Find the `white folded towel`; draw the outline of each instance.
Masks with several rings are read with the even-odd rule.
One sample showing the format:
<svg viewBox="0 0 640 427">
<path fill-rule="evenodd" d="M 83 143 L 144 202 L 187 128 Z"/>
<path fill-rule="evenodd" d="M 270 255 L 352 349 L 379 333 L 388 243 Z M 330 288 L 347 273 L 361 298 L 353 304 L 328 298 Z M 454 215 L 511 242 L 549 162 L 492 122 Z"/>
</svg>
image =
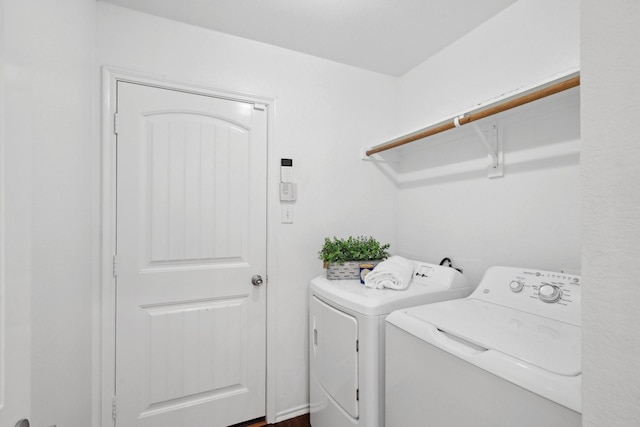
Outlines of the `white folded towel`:
<svg viewBox="0 0 640 427">
<path fill-rule="evenodd" d="M 399 256 L 393 256 L 381 262 L 370 272 L 365 276 L 365 286 L 376 289 L 391 288 L 389 289 L 401 290 L 407 288 L 412 277 L 414 264 L 411 261 Z"/>
</svg>

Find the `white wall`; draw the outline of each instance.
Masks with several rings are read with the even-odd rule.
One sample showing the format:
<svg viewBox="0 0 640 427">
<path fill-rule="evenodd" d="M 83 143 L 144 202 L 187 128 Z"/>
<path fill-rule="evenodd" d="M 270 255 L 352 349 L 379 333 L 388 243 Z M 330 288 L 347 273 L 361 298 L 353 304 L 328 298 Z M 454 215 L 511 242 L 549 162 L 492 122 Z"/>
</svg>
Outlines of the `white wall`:
<svg viewBox="0 0 640 427">
<path fill-rule="evenodd" d="M 485 130 L 491 121 L 496 121 L 504 139 L 505 177 L 488 180 L 486 171 L 487 153 L 479 139 L 469 128 L 450 131 L 398 151 L 401 161 L 395 172 L 419 178 L 402 185 L 399 191 L 399 224 L 398 245 L 405 255 L 437 262 L 447 255 L 476 283 L 489 265 L 512 265 L 554 270 L 580 271 L 580 267 L 579 92 L 575 89 L 478 123 Z M 501 95 L 532 86 L 579 69 L 579 0 L 520 0 L 486 23 L 479 27 L 402 77 L 399 83 L 399 129 L 405 132 L 425 127 L 464 112 Z"/>
<path fill-rule="evenodd" d="M 396 79 L 267 45 L 135 12 L 99 2 L 97 10 L 97 63 L 217 88 L 276 97 L 275 133 L 270 149 L 274 156 L 271 174 L 279 174 L 279 157 L 293 157 L 298 193 L 292 225 L 279 224 L 280 214 L 275 192 L 271 195 L 273 204 L 269 214 L 271 266 L 269 288 L 276 300 L 277 355 L 276 370 L 276 411 L 281 418 L 306 410 L 308 404 L 307 301 L 309 280 L 323 271 L 317 255 L 325 236 L 372 235 L 395 246 L 396 228 L 395 188 L 370 164 L 359 160 L 360 147 L 395 133 Z"/>
<path fill-rule="evenodd" d="M 579 69 L 579 0 L 519 0 L 490 20 L 466 35 L 402 77 L 400 82 L 399 131 L 406 132 L 421 128 L 458 113 L 462 113 L 479 104 L 520 88 L 531 86 L 556 75 L 562 75 Z"/>
<path fill-rule="evenodd" d="M 582 1 L 582 155 L 583 219 L 582 236 L 584 281 L 583 316 L 583 426 L 636 426 L 640 417 L 640 365 L 638 361 L 640 306 L 640 262 L 640 148 L 637 137 L 640 133 L 640 83 L 636 77 L 640 68 L 640 3 L 632 0 L 607 3 L 596 0 Z"/>
<path fill-rule="evenodd" d="M 4 119 L 5 157 L 7 286 L 10 291 L 22 288 L 30 290 L 31 300 L 23 308 L 31 317 L 31 387 L 32 426 L 52 425 L 86 427 L 91 421 L 92 283 L 94 227 L 96 220 L 92 215 L 93 179 L 96 173 L 92 168 L 95 143 L 92 118 L 94 81 L 93 77 L 94 0 L 31 1 L 4 0 L 4 17 L 5 115 Z M 7 304 L 20 304 L 16 299 Z M 9 383 L 8 393 L 14 391 Z"/>
</svg>

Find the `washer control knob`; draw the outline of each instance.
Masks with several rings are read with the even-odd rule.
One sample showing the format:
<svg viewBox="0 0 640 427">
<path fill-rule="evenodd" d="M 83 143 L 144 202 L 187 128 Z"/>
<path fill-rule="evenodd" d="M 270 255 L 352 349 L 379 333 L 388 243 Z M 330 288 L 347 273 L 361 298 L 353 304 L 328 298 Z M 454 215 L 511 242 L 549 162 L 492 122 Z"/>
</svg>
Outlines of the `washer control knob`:
<svg viewBox="0 0 640 427">
<path fill-rule="evenodd" d="M 558 301 L 562 296 L 562 292 L 559 287 L 549 284 L 545 283 L 540 286 L 538 292 L 539 299 L 544 302 L 550 303 L 554 303 Z"/>
<path fill-rule="evenodd" d="M 524 285 L 522 281 L 514 280 L 512 281 L 511 281 L 509 285 L 512 292 L 517 293 L 522 291 L 524 287 Z"/>
</svg>

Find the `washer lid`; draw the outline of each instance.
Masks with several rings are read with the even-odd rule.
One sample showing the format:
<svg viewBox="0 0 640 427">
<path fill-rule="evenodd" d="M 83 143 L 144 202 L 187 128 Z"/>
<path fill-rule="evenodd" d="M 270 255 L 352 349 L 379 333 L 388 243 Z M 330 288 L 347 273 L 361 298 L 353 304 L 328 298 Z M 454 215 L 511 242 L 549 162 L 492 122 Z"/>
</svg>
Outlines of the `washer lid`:
<svg viewBox="0 0 640 427">
<path fill-rule="evenodd" d="M 360 314 L 369 315 L 377 315 L 386 314 L 403 308 L 458 298 L 463 298 L 469 295 L 472 290 L 461 275 L 450 268 L 452 276 L 449 281 L 443 280 L 446 284 L 442 285 L 438 283 L 419 283 L 413 280 L 409 287 L 403 290 L 383 289 L 372 289 L 363 285 L 357 280 L 329 280 L 320 275 L 311 281 L 311 293 L 320 296 L 327 300 Z"/>
<path fill-rule="evenodd" d="M 405 309 L 406 315 L 427 323 L 446 333 L 485 349 L 497 351 L 559 375 L 576 376 L 581 374 L 581 327 L 524 312 L 487 302 L 473 299 L 465 299 Z"/>
</svg>

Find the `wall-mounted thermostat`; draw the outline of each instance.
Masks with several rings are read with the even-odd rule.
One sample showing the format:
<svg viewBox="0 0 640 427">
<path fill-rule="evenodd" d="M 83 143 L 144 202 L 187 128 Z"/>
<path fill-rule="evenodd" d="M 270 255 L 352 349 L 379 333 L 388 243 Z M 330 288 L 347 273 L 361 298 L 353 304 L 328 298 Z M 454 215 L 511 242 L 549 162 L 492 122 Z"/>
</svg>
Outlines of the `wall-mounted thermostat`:
<svg viewBox="0 0 640 427">
<path fill-rule="evenodd" d="M 284 183 L 289 183 L 293 182 L 293 163 L 292 159 L 286 159 L 282 158 L 281 161 L 281 182 Z"/>
</svg>

